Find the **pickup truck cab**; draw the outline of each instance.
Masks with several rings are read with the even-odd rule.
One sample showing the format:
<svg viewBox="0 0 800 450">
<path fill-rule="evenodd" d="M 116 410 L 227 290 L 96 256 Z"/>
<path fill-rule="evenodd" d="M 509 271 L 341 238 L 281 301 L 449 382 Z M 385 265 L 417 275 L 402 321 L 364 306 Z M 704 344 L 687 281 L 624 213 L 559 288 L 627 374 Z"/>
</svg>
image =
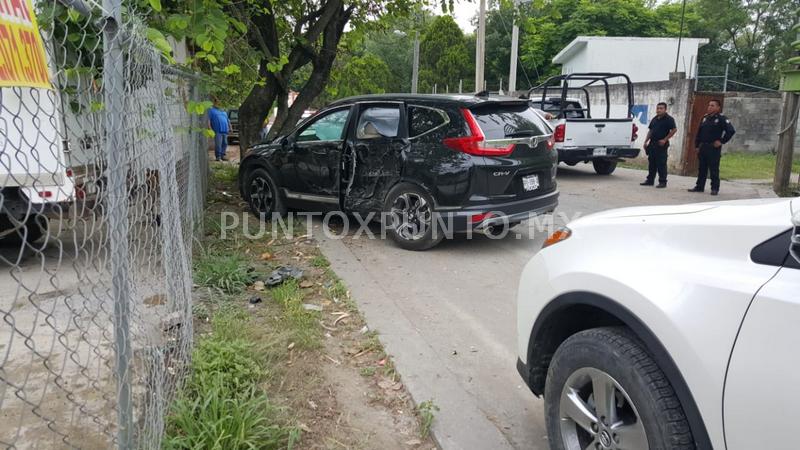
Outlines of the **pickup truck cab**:
<svg viewBox="0 0 800 450">
<path fill-rule="evenodd" d="M 638 128 L 631 113 L 633 102 L 633 87 L 628 77 L 624 74 L 602 73 L 575 73 L 550 78 L 541 85 L 530 90 L 528 96 L 531 106 L 549 114 L 550 123 L 554 130 L 554 139 L 559 161 L 571 165 L 591 162 L 599 175 L 610 175 L 615 169 L 618 161 L 623 158 L 636 158 L 640 150 L 634 145 L 638 135 Z M 626 113 L 612 115 L 608 80 L 621 77 L 626 81 L 628 89 L 628 105 Z M 605 95 L 604 110 L 593 114 L 588 86 L 605 86 Z M 568 94 L 577 91 L 582 92 L 586 98 L 585 102 Z M 541 95 L 531 96 L 534 91 L 540 91 Z M 548 92 L 561 95 L 548 96 Z"/>
</svg>

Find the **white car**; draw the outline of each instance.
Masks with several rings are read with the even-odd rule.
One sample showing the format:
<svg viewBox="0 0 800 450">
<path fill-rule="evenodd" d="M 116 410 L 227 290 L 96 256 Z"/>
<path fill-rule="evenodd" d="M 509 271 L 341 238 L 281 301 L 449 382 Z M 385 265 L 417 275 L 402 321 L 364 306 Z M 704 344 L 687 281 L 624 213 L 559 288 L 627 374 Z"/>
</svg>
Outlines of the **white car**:
<svg viewBox="0 0 800 450">
<path fill-rule="evenodd" d="M 534 394 L 544 396 L 548 435 L 552 449 L 669 449 L 786 450 L 800 448 L 794 429 L 800 418 L 800 198 L 755 200 L 613 210 L 576 220 L 549 237 L 544 248 L 525 267 L 518 292 L 518 370 Z"/>
</svg>

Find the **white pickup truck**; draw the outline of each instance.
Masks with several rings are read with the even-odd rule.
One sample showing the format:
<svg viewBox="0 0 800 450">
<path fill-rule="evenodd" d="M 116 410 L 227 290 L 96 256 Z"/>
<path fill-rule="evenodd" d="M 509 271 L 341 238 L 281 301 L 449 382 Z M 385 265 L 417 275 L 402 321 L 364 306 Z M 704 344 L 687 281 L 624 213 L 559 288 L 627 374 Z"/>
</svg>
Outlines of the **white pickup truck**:
<svg viewBox="0 0 800 450">
<path fill-rule="evenodd" d="M 614 73 L 574 73 L 550 78 L 541 85 L 533 88 L 527 93 L 532 106 L 545 112 L 554 130 L 554 139 L 560 162 L 570 165 L 592 162 L 596 173 L 609 176 L 615 169 L 618 161 L 622 158 L 636 158 L 640 151 L 635 145 L 638 133 L 638 128 L 631 113 L 633 102 L 633 87 L 627 75 Z M 613 115 L 609 92 L 609 79 L 623 78 L 627 84 L 628 101 L 625 113 Z M 604 107 L 600 114 L 592 114 L 588 86 L 604 86 L 605 98 Z M 585 103 L 567 94 L 579 91 L 586 95 Z M 548 92 L 558 94 L 548 96 Z"/>
</svg>

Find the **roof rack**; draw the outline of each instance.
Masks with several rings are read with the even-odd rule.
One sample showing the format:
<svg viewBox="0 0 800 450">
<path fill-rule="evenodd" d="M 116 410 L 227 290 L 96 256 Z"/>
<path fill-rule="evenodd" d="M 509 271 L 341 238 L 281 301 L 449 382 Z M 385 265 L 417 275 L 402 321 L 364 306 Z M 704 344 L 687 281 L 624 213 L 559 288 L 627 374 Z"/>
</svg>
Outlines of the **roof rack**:
<svg viewBox="0 0 800 450">
<path fill-rule="evenodd" d="M 589 111 L 590 106 L 589 94 L 587 88 L 601 81 L 605 87 L 606 101 L 606 117 L 610 118 L 610 96 L 608 79 L 617 78 L 624 78 L 627 85 L 629 115 L 633 105 L 633 85 L 629 77 L 623 73 L 597 72 L 587 72 L 585 73 L 579 73 L 565 74 L 552 77 L 548 79 L 543 83 L 528 90 L 527 95 L 527 99 L 531 100 L 531 92 L 538 90 L 542 90 L 542 106 L 547 100 L 547 93 L 548 89 L 557 89 L 561 90 L 560 115 L 563 115 L 568 92 L 578 90 L 583 92 L 586 97 L 586 110 Z M 587 81 L 579 86 L 570 86 L 570 81 Z M 554 85 L 555 81 L 560 84 Z"/>
</svg>

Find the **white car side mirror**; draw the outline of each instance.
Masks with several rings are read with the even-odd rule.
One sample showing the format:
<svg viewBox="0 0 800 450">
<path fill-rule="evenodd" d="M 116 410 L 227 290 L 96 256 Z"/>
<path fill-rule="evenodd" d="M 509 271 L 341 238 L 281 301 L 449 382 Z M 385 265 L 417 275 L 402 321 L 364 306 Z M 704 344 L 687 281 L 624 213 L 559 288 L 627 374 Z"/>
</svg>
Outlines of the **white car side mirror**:
<svg viewBox="0 0 800 450">
<path fill-rule="evenodd" d="M 793 215 L 792 221 L 794 226 L 794 230 L 791 236 L 790 252 L 797 262 L 800 262 L 800 210 Z"/>
</svg>

